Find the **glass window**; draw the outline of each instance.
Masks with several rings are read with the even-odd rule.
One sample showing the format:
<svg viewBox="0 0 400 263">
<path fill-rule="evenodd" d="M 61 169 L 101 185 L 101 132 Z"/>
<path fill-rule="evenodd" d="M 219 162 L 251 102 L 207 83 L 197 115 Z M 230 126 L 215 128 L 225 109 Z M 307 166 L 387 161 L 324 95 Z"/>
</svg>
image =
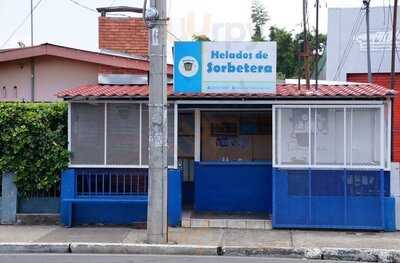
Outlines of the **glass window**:
<svg viewBox="0 0 400 263">
<path fill-rule="evenodd" d="M 118 104 L 107 104 L 107 164 L 114 165 L 139 165 L 139 155 L 140 147 L 139 143 L 140 139 L 140 104 L 134 104 L 120 103 Z"/>
<path fill-rule="evenodd" d="M 184 113 L 180 113 L 179 115 L 178 128 L 178 157 L 181 158 L 189 158 L 194 159 L 194 114 L 191 112 L 188 112 Z"/>
<path fill-rule="evenodd" d="M 348 130 L 348 134 L 349 142 L 347 143 L 348 163 L 355 165 L 370 165 L 376 166 L 380 164 L 380 125 L 380 109 L 364 108 L 366 109 L 357 108 L 352 109 L 348 109 L 347 126 L 351 126 L 351 130 Z"/>
<path fill-rule="evenodd" d="M 314 163 L 320 165 L 344 165 L 344 109 L 336 109 L 318 108 L 314 110 L 314 122 L 316 126 L 312 125 L 314 129 L 315 133 L 314 149 L 313 154 Z"/>
<path fill-rule="evenodd" d="M 202 160 L 205 161 L 268 161 L 272 160 L 272 117 L 271 112 L 202 112 L 201 124 Z"/>
<path fill-rule="evenodd" d="M 281 109 L 280 137 L 281 157 L 281 164 L 301 165 L 309 163 L 309 112 L 308 108 L 288 108 L 286 109 Z"/>
<path fill-rule="evenodd" d="M 76 165 L 79 164 L 100 165 L 104 165 L 104 136 L 105 128 L 104 121 L 105 117 L 104 111 L 105 105 L 103 104 L 73 103 L 71 103 L 71 146 L 72 152 L 71 163 Z"/>
<path fill-rule="evenodd" d="M 288 106 L 282 108 L 278 108 L 275 113 L 277 117 L 275 129 L 276 137 L 276 151 L 277 159 L 276 164 L 280 165 L 329 166 L 344 166 L 346 161 L 346 165 L 351 166 L 364 166 L 375 167 L 386 164 L 381 163 L 381 137 L 386 138 L 381 132 L 381 108 L 342 107 L 322 108 L 314 107 L 308 108 Z M 311 144 L 309 147 L 309 140 Z"/>
</svg>

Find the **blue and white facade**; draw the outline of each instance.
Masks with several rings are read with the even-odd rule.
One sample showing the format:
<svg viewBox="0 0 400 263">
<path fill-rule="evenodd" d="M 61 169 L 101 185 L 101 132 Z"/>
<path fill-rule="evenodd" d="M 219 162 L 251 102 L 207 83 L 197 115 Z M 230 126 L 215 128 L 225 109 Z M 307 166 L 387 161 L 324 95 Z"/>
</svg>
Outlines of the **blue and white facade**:
<svg viewBox="0 0 400 263">
<path fill-rule="evenodd" d="M 321 85 L 318 90 L 292 85 L 275 85 L 276 47 L 274 43 L 261 43 L 177 42 L 175 48 L 174 90 L 168 96 L 169 191 L 168 195 L 170 224 L 179 226 L 183 208 L 199 213 L 234 213 L 244 217 L 252 215 L 271 220 L 274 228 L 299 228 L 381 230 L 393 231 L 395 227 L 395 203 L 390 191 L 391 129 L 391 92 L 379 86 L 370 86 L 360 87 L 356 85 Z M 146 220 L 148 149 L 148 94 L 134 95 L 146 88 L 127 85 L 119 88 L 126 90 L 124 95 L 116 96 L 88 93 L 77 96 L 63 96 L 69 103 L 69 138 L 72 155 L 70 169 L 64 176 L 63 219 L 67 225 L 86 223 L 116 223 L 142 222 Z M 107 208 L 115 207 L 116 213 L 102 213 Z"/>
</svg>

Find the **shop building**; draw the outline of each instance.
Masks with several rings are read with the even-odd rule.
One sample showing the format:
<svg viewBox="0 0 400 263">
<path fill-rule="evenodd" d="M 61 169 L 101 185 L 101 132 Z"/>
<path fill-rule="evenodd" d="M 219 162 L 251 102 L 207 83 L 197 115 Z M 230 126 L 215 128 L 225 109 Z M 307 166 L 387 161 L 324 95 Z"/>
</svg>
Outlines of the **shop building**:
<svg viewBox="0 0 400 263">
<path fill-rule="evenodd" d="M 169 169 L 168 216 L 170 225 L 182 226 L 182 215 L 189 210 L 198 215 L 223 214 L 238 215 L 243 218 L 271 220 L 273 228 L 323 228 L 336 229 L 395 230 L 395 201 L 390 190 L 391 174 L 391 107 L 394 91 L 375 84 L 343 83 L 313 85 L 275 84 L 275 48 L 273 43 L 212 43 L 186 42 L 175 44 L 175 58 L 174 85 L 168 86 L 168 161 Z M 97 84 L 68 89 L 57 95 L 69 103 L 69 146 L 72 154 L 70 169 L 63 174 L 61 219 L 67 225 L 87 223 L 122 223 L 145 222 L 147 205 L 148 133 L 149 128 L 148 109 L 149 85 L 111 85 Z M 261 51 L 259 58 L 246 59 L 248 73 L 240 60 L 245 58 L 214 57 L 206 55 L 225 48 L 236 54 L 242 49 L 257 54 Z M 206 71 L 211 62 L 218 74 Z M 230 72 L 229 63 L 234 64 L 235 72 Z"/>
</svg>

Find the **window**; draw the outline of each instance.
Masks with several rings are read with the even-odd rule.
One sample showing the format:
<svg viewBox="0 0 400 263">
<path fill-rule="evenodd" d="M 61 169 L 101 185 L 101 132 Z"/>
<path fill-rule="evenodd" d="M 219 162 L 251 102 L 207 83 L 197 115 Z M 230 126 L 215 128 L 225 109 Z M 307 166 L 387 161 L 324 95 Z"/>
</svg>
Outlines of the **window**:
<svg viewBox="0 0 400 263">
<path fill-rule="evenodd" d="M 104 140 L 104 136 L 105 132 L 104 127 L 104 104 L 95 104 L 97 105 L 82 103 L 74 103 L 71 109 L 71 147 L 72 151 L 71 164 L 90 164 L 97 165 L 104 164 L 104 153 L 105 149 Z"/>
<path fill-rule="evenodd" d="M 18 91 L 17 86 L 14 86 L 14 97 L 17 98 L 18 98 Z"/>
<path fill-rule="evenodd" d="M 386 136 L 382 128 L 385 122 L 381 118 L 384 108 L 383 106 L 301 106 L 285 106 L 274 106 L 274 113 L 276 118 L 275 129 L 275 135 L 276 141 L 275 148 L 276 158 L 274 162 L 276 166 L 307 167 L 367 167 L 380 168 L 385 167 L 386 150 Z"/>
<path fill-rule="evenodd" d="M 5 86 L 3 86 L 2 89 L 2 98 L 7 98 L 7 91 Z"/>
<path fill-rule="evenodd" d="M 202 161 L 270 161 L 272 158 L 272 116 L 269 110 L 264 112 L 203 112 L 201 117 L 201 133 Z"/>
<path fill-rule="evenodd" d="M 101 103 L 97 104 L 81 103 L 71 103 L 71 110 L 70 137 L 72 155 L 71 162 L 72 165 L 91 166 L 115 166 L 146 167 L 148 164 L 148 149 L 149 145 L 148 138 L 149 134 L 148 107 L 145 103 Z M 174 166 L 176 157 L 175 154 L 175 105 L 168 106 L 168 165 Z"/>
<path fill-rule="evenodd" d="M 140 104 L 134 104 L 120 103 L 118 104 L 107 104 L 107 164 L 118 165 L 132 165 L 134 164 L 139 165 L 139 158 L 140 146 L 139 142 L 140 138 Z"/>
</svg>

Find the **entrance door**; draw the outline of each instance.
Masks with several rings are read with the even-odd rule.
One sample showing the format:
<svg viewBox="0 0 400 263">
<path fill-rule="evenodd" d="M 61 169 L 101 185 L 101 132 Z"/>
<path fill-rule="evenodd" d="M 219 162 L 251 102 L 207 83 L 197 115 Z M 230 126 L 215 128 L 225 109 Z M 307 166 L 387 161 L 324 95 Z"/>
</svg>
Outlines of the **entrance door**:
<svg viewBox="0 0 400 263">
<path fill-rule="evenodd" d="M 182 191 L 182 197 L 183 205 L 190 208 L 193 206 L 194 194 L 194 142 L 195 138 L 194 129 L 194 111 L 183 111 L 179 113 L 178 122 L 178 164 L 183 174 Z"/>
<path fill-rule="evenodd" d="M 203 110 L 201 114 L 201 150 L 201 160 L 195 163 L 195 199 L 194 207 L 196 211 L 207 212 L 252 213 L 270 214 L 272 210 L 272 116 L 271 110 Z"/>
</svg>

